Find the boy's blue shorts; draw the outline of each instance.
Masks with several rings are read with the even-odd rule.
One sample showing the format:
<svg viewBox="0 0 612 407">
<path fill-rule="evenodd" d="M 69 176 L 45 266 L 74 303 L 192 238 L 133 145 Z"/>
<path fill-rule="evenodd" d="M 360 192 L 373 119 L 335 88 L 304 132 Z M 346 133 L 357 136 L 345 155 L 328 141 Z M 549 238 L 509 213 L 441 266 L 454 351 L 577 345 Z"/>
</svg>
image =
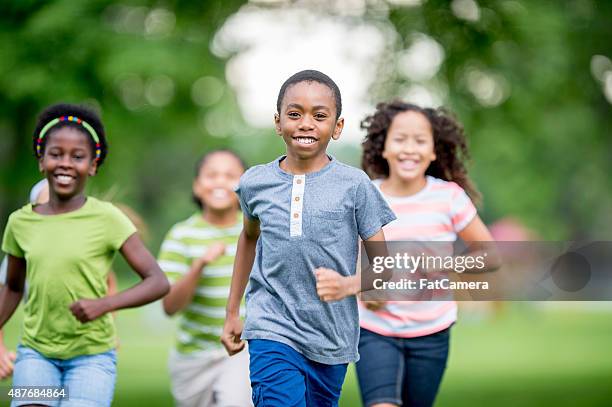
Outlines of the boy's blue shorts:
<svg viewBox="0 0 612 407">
<path fill-rule="evenodd" d="M 328 365 L 309 360 L 289 346 L 272 340 L 253 339 L 249 340 L 250 368 L 250 376 L 253 402 L 256 407 L 289 407 L 298 406 L 337 407 L 348 364 Z"/>
</svg>

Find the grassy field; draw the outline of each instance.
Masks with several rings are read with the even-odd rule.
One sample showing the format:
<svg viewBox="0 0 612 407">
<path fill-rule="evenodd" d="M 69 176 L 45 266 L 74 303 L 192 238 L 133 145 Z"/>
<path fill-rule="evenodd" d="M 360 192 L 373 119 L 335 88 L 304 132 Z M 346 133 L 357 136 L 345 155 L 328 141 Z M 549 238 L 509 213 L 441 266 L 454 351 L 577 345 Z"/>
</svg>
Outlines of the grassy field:
<svg viewBox="0 0 612 407">
<path fill-rule="evenodd" d="M 465 312 L 451 334 L 451 355 L 436 406 L 512 406 L 612 406 L 612 312 L 603 310 L 582 310 L 578 308 L 535 307 L 529 304 L 508 304 L 496 317 L 476 318 Z M 119 313 L 117 320 L 121 341 L 119 353 L 119 371 L 114 406 L 172 406 L 166 367 L 168 351 L 172 344 L 173 323 L 162 317 L 158 304 L 139 310 L 130 310 Z M 361 405 L 353 369 L 349 369 L 340 405 L 348 407 Z M 20 318 L 17 314 L 7 328 L 7 343 L 14 347 L 18 336 Z"/>
</svg>

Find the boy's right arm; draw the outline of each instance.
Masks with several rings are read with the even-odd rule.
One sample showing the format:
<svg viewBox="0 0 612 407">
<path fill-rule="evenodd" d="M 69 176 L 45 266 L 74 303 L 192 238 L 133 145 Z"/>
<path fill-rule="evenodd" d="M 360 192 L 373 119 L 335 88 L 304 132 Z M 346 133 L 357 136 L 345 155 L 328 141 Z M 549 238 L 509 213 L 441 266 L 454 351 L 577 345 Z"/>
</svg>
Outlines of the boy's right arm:
<svg viewBox="0 0 612 407">
<path fill-rule="evenodd" d="M 221 341 L 230 356 L 241 351 L 245 345 L 240 339 L 242 332 L 242 322 L 239 315 L 240 305 L 249 277 L 254 262 L 257 242 L 260 232 L 260 225 L 258 220 L 250 219 L 246 215 L 244 218 L 244 225 L 238 241 L 231 283 L 229 296 L 226 309 L 226 318 L 221 337 Z"/>
</svg>

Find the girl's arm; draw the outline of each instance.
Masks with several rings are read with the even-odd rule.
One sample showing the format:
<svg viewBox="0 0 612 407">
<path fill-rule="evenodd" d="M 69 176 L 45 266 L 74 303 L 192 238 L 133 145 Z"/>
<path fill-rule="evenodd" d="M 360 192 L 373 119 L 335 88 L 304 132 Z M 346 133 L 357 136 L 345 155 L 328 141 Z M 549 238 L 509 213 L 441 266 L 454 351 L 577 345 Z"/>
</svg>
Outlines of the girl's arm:
<svg viewBox="0 0 612 407">
<path fill-rule="evenodd" d="M 244 341 L 239 340 L 242 333 L 242 322 L 239 315 L 240 305 L 249 277 L 254 262 L 257 242 L 260 232 L 260 226 L 259 221 L 250 219 L 245 216 L 243 229 L 240 235 L 238 242 L 231 283 L 230 292 L 226 308 L 226 318 L 223 329 L 221 340 L 228 353 L 232 355 L 241 351 L 244 347 Z"/>
<path fill-rule="evenodd" d="M 110 270 L 107 277 L 108 295 L 113 295 L 117 293 L 118 291 L 117 282 L 117 278 L 115 274 L 112 270 Z"/>
<path fill-rule="evenodd" d="M 155 301 L 168 293 L 169 289 L 169 282 L 159 267 L 155 259 L 144 245 L 138 234 L 134 233 L 125 241 L 120 250 L 122 255 L 134 271 L 142 278 L 141 282 L 130 288 L 116 294 L 98 299 L 81 299 L 70 306 L 71 311 L 80 322 L 89 322 L 109 312 L 121 309 L 135 307 Z"/>
<path fill-rule="evenodd" d="M 8 350 L 5 345 L 2 330 L 0 330 L 0 381 L 12 375 L 13 371 L 14 364 L 16 357 L 15 352 Z"/>
<path fill-rule="evenodd" d="M 457 235 L 465 242 L 468 247 L 467 253 L 474 257 L 484 255 L 486 255 L 487 260 L 485 269 L 472 268 L 470 269 L 466 268 L 464 272 L 467 273 L 474 272 L 493 271 L 499 268 L 501 264 L 496 248 L 493 242 L 494 240 L 486 226 L 477 214 L 472 221 L 463 229 Z"/>
<path fill-rule="evenodd" d="M 0 291 L 0 327 L 3 327 L 6 322 L 14 312 L 22 298 L 25 281 L 26 264 L 25 259 L 16 257 L 9 255 L 8 258 L 7 281 Z M 13 367 L 16 355 L 5 347 L 3 333 L 0 329 L 0 379 L 5 379 L 11 375 L 13 371 Z"/>
<path fill-rule="evenodd" d="M 203 269 L 209 264 L 224 254 L 225 250 L 225 244 L 218 243 L 210 246 L 203 256 L 193 261 L 189 271 L 183 276 L 171 285 L 170 292 L 163 298 L 163 307 L 166 314 L 170 316 L 181 310 L 191 303 L 195 292 Z"/>
<path fill-rule="evenodd" d="M 15 311 L 22 297 L 25 283 L 26 265 L 25 259 L 9 255 L 8 256 L 7 281 L 0 291 L 0 330 Z"/>
<path fill-rule="evenodd" d="M 464 228 L 459 232 L 458 231 L 458 236 L 466 243 L 483 241 L 493 241 L 493 238 L 485 225 L 477 214 L 472 221 Z"/>
</svg>

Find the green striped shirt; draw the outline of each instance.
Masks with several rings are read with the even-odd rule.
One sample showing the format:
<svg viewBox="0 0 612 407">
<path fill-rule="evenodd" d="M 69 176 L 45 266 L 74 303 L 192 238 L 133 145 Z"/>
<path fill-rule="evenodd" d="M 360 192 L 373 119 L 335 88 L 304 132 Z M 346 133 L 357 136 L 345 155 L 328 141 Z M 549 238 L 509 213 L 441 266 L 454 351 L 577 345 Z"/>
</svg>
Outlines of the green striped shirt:
<svg viewBox="0 0 612 407">
<path fill-rule="evenodd" d="M 237 243 L 242 227 L 242 215 L 238 214 L 234 225 L 227 227 L 217 227 L 205 221 L 200 213 L 196 213 L 187 219 L 174 225 L 168 233 L 161 247 L 158 260 L 161 268 L 166 274 L 170 282 L 174 283 L 183 275 L 188 272 L 193 261 L 203 255 L 211 244 L 218 243 L 223 243 L 227 246 L 224 255 L 205 267 L 202 272 L 192 301 L 182 312 L 177 334 L 177 350 L 182 353 L 189 353 L 221 347 L 220 338 L 225 316 L 225 309 L 229 292 L 232 272 Z M 242 307 L 241 316 L 245 312 Z"/>
</svg>

